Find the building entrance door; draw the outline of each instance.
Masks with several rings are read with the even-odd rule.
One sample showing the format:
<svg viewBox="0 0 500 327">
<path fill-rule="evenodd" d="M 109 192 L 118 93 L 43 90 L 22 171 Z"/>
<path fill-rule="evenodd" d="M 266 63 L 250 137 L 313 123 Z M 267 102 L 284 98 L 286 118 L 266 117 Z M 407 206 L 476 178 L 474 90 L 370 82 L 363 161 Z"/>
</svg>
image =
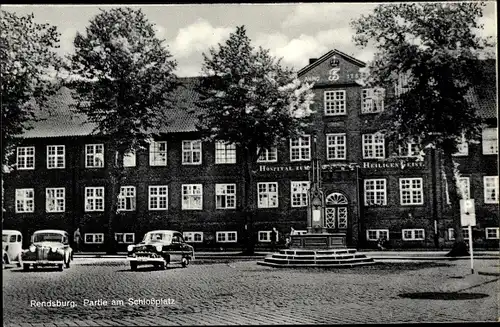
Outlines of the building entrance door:
<svg viewBox="0 0 500 327">
<path fill-rule="evenodd" d="M 348 224 L 348 200 L 343 194 L 339 193 L 332 193 L 326 197 L 325 220 L 325 227 L 329 229 L 332 232 L 347 232 Z"/>
</svg>

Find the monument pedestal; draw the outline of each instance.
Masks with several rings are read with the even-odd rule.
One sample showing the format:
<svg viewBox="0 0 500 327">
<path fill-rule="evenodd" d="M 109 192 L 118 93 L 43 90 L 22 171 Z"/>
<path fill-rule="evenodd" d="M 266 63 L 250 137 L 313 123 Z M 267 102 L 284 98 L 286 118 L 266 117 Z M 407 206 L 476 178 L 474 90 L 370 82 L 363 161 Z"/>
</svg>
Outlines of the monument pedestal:
<svg viewBox="0 0 500 327">
<path fill-rule="evenodd" d="M 291 239 L 290 248 L 305 249 L 329 249 L 346 248 L 346 233 L 307 233 L 308 234 L 296 235 L 291 235 Z"/>
<path fill-rule="evenodd" d="M 301 235 L 291 235 L 291 241 L 290 248 L 266 256 L 263 261 L 256 262 L 260 265 L 282 268 L 287 267 L 335 267 L 339 268 L 344 267 L 350 267 L 375 264 L 376 263 L 373 259 L 358 253 L 356 249 L 348 249 L 346 245 L 346 233 L 310 233 Z"/>
</svg>

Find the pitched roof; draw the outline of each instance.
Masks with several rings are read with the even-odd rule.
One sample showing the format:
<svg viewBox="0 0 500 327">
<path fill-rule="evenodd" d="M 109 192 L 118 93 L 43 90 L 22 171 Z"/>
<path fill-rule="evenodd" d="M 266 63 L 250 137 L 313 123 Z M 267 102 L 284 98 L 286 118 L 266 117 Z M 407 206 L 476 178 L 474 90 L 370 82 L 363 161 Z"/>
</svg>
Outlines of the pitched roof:
<svg viewBox="0 0 500 327">
<path fill-rule="evenodd" d="M 33 127 L 25 131 L 22 137 L 27 138 L 59 137 L 64 136 L 83 136 L 92 134 L 97 125 L 95 123 L 89 122 L 86 115 L 75 111 L 70 106 L 76 102 L 71 95 L 71 90 L 63 86 L 57 94 L 50 99 L 48 111 L 40 112 L 36 115 L 40 120 L 29 123 Z M 199 78 L 179 78 L 181 84 L 173 93 L 174 108 L 168 114 L 169 119 L 165 123 L 160 132 L 167 133 L 192 132 L 196 130 L 197 115 L 195 103 L 198 97 L 194 88 Z"/>
<path fill-rule="evenodd" d="M 50 101 L 48 110 L 37 115 L 42 120 L 30 123 L 34 128 L 25 131 L 22 137 L 27 138 L 36 138 L 70 136 L 83 136 L 92 134 L 96 125 L 87 121 L 86 115 L 74 111 L 69 107 L 75 101 L 71 96 L 71 91 L 63 87 Z M 201 77 L 191 77 L 187 78 L 179 78 L 181 84 L 173 94 L 175 106 L 168 114 L 168 118 L 160 132 L 167 133 L 195 132 L 197 119 L 200 110 L 195 104 L 198 98 L 195 87 Z M 496 60 L 485 60 L 478 75 L 480 78 L 470 97 L 471 102 L 478 108 L 478 115 L 484 119 L 498 118 L 497 101 Z M 344 55 L 333 49 L 317 61 L 301 70 L 310 69 L 319 61 L 329 57 L 333 53 Z"/>
<path fill-rule="evenodd" d="M 477 86 L 474 87 L 474 91 L 471 98 L 471 102 L 478 108 L 478 116 L 484 119 L 494 119 L 498 118 L 498 92 L 496 60 L 489 59 L 487 60 L 482 60 L 477 75 L 478 77 L 477 82 Z"/>
<path fill-rule="evenodd" d="M 322 63 L 335 54 L 342 57 L 346 60 L 352 62 L 352 63 L 361 67 L 365 67 L 366 65 L 365 63 L 336 49 L 334 49 L 329 51 L 325 54 L 312 63 L 301 69 L 297 72 L 298 76 L 300 76 Z"/>
</svg>

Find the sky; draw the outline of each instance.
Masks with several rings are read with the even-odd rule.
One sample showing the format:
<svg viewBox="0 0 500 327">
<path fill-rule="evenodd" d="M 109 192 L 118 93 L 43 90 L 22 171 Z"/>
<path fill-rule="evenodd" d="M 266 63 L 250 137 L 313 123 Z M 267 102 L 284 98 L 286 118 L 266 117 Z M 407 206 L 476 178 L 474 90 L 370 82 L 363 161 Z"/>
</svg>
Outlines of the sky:
<svg viewBox="0 0 500 327">
<path fill-rule="evenodd" d="M 207 53 L 210 47 L 216 47 L 218 43 L 224 43 L 230 33 L 236 31 L 236 26 L 245 25 L 247 32 L 254 46 L 261 46 L 270 50 L 271 54 L 282 59 L 283 64 L 298 70 L 306 66 L 310 58 L 318 58 L 330 50 L 337 49 L 360 60 L 367 62 L 373 58 L 374 50 L 370 47 L 362 49 L 356 47 L 352 39 L 354 32 L 348 23 L 352 20 L 372 12 L 378 3 L 341 3 L 238 4 L 218 4 L 130 5 L 126 6 L 142 9 L 149 21 L 156 25 L 158 38 L 165 39 L 165 44 L 178 63 L 176 72 L 179 77 L 199 76 L 203 59 L 202 53 Z M 61 35 L 59 54 L 65 55 L 73 52 L 73 41 L 77 32 L 84 33 L 89 21 L 99 13 L 99 9 L 108 9 L 119 6 L 98 5 L 3 5 L 2 9 L 21 15 L 34 14 L 36 23 L 47 23 L 56 26 Z M 488 1 L 480 21 L 484 26 L 483 35 L 497 37 L 496 1 Z"/>
</svg>

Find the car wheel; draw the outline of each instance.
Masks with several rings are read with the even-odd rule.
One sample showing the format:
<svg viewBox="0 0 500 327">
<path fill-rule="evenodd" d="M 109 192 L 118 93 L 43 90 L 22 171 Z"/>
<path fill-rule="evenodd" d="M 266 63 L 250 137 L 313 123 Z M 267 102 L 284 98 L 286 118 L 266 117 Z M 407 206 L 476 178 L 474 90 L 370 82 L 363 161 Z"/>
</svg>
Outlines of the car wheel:
<svg viewBox="0 0 500 327">
<path fill-rule="evenodd" d="M 10 260 L 8 254 L 5 254 L 3 258 L 3 263 L 6 264 L 10 264 Z"/>
<path fill-rule="evenodd" d="M 30 265 L 28 264 L 23 264 L 23 270 L 25 271 L 29 271 Z"/>
<path fill-rule="evenodd" d="M 137 264 L 136 262 L 132 262 L 130 263 L 131 269 L 132 271 L 136 271 L 137 269 Z"/>
<path fill-rule="evenodd" d="M 58 266 L 58 270 L 61 271 L 65 270 L 64 269 L 64 265 L 63 264 L 59 264 Z"/>
<path fill-rule="evenodd" d="M 182 263 L 181 261 L 182 267 L 186 268 L 184 267 L 187 267 L 189 264 L 189 259 L 185 257 L 183 258 L 182 259 Z"/>
<path fill-rule="evenodd" d="M 165 262 L 162 263 L 161 262 L 159 266 L 160 270 L 166 270 L 167 268 L 167 263 Z"/>
</svg>

